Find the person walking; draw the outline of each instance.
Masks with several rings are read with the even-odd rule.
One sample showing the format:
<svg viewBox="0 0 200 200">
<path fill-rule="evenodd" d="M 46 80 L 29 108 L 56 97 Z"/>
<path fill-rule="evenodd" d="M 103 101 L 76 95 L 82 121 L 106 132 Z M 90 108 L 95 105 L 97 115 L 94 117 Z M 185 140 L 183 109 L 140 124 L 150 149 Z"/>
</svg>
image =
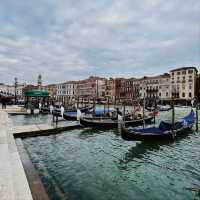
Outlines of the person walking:
<svg viewBox="0 0 200 200">
<path fill-rule="evenodd" d="M 54 108 L 52 104 L 50 106 L 50 114 L 54 114 L 53 113 Z"/>
<path fill-rule="evenodd" d="M 3 97 L 1 101 L 2 105 L 2 109 L 6 109 L 6 99 L 4 98 Z"/>
</svg>

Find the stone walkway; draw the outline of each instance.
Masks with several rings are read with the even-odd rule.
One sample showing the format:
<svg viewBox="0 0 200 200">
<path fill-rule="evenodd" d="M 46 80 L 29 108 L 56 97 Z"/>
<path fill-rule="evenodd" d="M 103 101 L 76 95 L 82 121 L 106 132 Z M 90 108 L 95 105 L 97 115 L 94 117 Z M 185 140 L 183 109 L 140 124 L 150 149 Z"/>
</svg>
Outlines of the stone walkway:
<svg viewBox="0 0 200 200">
<path fill-rule="evenodd" d="M 0 109 L 0 199 L 3 200 L 32 200 L 32 196 L 31 193 L 26 177 L 20 158 L 15 142 L 13 135 L 10 129 L 9 128 L 11 125 L 8 118 L 8 114 Z"/>
</svg>

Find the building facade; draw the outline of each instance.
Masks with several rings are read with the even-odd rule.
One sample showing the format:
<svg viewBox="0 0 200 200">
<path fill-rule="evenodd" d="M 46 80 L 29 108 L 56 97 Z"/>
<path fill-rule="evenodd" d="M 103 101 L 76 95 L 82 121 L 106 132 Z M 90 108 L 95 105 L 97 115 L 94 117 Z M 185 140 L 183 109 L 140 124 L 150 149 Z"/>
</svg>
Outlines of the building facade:
<svg viewBox="0 0 200 200">
<path fill-rule="evenodd" d="M 57 94 L 57 85 L 55 84 L 51 84 L 44 86 L 45 91 L 47 91 L 48 92 L 50 97 L 55 98 Z"/>
<path fill-rule="evenodd" d="M 145 96 L 145 98 L 158 98 L 162 100 L 167 100 L 172 97 L 171 96 L 170 77 L 170 75 L 166 73 L 165 74 L 156 76 L 148 77 L 146 76 L 140 79 L 135 79 L 134 82 L 139 88 L 139 96 L 142 100 Z"/>
<path fill-rule="evenodd" d="M 71 98 L 75 98 L 76 97 L 77 89 L 77 81 L 69 81 L 65 83 L 65 92 L 66 96 L 70 97 Z"/>
<path fill-rule="evenodd" d="M 23 99 L 23 90 L 26 86 L 26 84 L 17 84 L 16 87 L 13 85 L 8 85 L 1 83 L 0 84 L 0 95 L 5 96 L 15 96 L 15 92 L 16 93 L 17 99 Z"/>
<path fill-rule="evenodd" d="M 196 88 L 198 77 L 198 72 L 196 67 L 181 67 L 183 68 L 178 68 L 170 71 L 171 83 L 171 88 L 172 96 L 175 98 L 185 100 L 190 100 L 196 96 L 197 94 L 197 86 Z"/>
<path fill-rule="evenodd" d="M 105 93 L 106 87 L 106 80 L 107 79 L 98 77 L 92 76 L 87 79 L 78 81 L 77 86 L 77 91 L 76 89 L 77 97 L 79 97 L 85 99 L 94 99 L 92 98 L 100 99 L 105 98 L 106 92 Z"/>
</svg>

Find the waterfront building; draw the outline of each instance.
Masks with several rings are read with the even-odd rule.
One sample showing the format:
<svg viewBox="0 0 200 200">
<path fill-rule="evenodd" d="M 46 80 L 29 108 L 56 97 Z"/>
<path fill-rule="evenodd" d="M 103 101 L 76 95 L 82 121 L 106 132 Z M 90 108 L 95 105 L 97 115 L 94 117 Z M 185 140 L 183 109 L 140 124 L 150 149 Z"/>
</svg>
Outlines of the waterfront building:
<svg viewBox="0 0 200 200">
<path fill-rule="evenodd" d="M 75 98 L 76 97 L 77 85 L 77 81 L 69 81 L 65 83 L 65 92 L 66 96 L 68 96 L 70 98 Z"/>
<path fill-rule="evenodd" d="M 190 100 L 196 96 L 197 94 L 197 90 L 196 86 L 197 82 L 198 72 L 196 67 L 182 67 L 180 68 L 174 69 L 170 71 L 171 83 L 172 96 L 178 99 L 183 100 Z"/>
<path fill-rule="evenodd" d="M 92 76 L 88 78 L 83 80 L 78 81 L 77 88 L 77 96 L 83 99 L 91 99 L 95 98 L 100 99 L 105 98 L 105 91 L 106 87 L 105 82 L 106 84 L 106 80 L 107 79 L 94 76 Z"/>
<path fill-rule="evenodd" d="M 17 84 L 16 89 L 16 95 L 18 100 L 23 100 L 24 98 L 23 90 L 26 86 L 26 83 L 22 84 Z M 15 90 L 15 86 L 11 86 L 14 87 L 14 91 Z"/>
<path fill-rule="evenodd" d="M 55 98 L 57 94 L 57 85 L 55 84 L 51 84 L 44 86 L 46 92 L 47 91 L 49 93 L 49 97 Z"/>
<path fill-rule="evenodd" d="M 138 84 L 135 83 L 135 78 L 128 79 L 122 78 L 114 78 L 116 79 L 111 78 L 110 79 L 106 81 L 106 96 L 108 96 L 111 100 L 113 103 L 120 102 L 126 100 L 126 101 L 130 101 L 137 98 L 138 96 L 139 89 Z"/>
<path fill-rule="evenodd" d="M 107 79 L 105 82 L 105 96 L 111 100 L 111 102 L 114 102 L 116 97 L 115 83 L 115 79 L 113 78 L 109 78 L 111 79 Z"/>
<path fill-rule="evenodd" d="M 200 101 L 200 74 L 197 75 L 196 88 L 196 94 L 199 101 Z"/>
<path fill-rule="evenodd" d="M 162 100 L 167 100 L 172 97 L 171 96 L 170 77 L 171 76 L 167 73 L 161 75 L 149 77 L 145 76 L 142 78 L 138 79 L 134 79 L 134 84 L 136 84 L 139 88 L 139 96 L 141 99 L 145 97 L 148 98 L 158 98 Z"/>
<path fill-rule="evenodd" d="M 3 96 L 15 96 L 15 86 L 13 85 L 8 85 L 1 83 L 0 84 L 0 94 Z M 23 88 L 27 85 L 25 84 L 17 84 L 16 87 L 16 95 L 18 100 L 21 99 L 23 99 Z"/>
<path fill-rule="evenodd" d="M 7 95 L 11 94 L 9 95 L 14 95 L 14 93 L 10 93 L 9 86 L 5 84 L 1 83 L 0 84 L 0 94 L 3 96 Z"/>
<path fill-rule="evenodd" d="M 33 84 L 30 84 L 26 85 L 23 89 L 23 94 L 28 91 L 38 90 L 38 86 L 32 85 Z"/>
<path fill-rule="evenodd" d="M 135 78 L 128 79 L 122 78 L 116 78 L 115 81 L 115 91 L 116 89 L 115 96 L 115 101 L 124 101 L 122 100 L 130 101 L 138 97 L 137 93 L 138 89 L 137 88 L 137 84 L 133 81 L 135 81 Z"/>
<path fill-rule="evenodd" d="M 65 95 L 65 83 L 59 83 L 57 84 L 56 85 L 56 89 L 57 87 L 56 92 L 56 97 L 66 96 Z"/>
<path fill-rule="evenodd" d="M 75 100 L 76 96 L 77 86 L 77 81 L 67 81 L 67 82 L 56 84 L 56 99 L 60 102 L 64 102 L 62 103 L 67 104 Z"/>
</svg>

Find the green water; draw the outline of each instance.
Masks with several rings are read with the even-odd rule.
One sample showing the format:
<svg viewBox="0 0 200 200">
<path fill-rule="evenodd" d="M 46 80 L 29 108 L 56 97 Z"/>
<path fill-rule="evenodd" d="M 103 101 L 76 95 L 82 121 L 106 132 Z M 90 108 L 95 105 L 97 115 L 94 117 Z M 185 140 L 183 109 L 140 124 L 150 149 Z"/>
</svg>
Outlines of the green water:
<svg viewBox="0 0 200 200">
<path fill-rule="evenodd" d="M 28 138 L 23 140 L 26 149 L 40 176 L 49 195 L 52 200 L 62 199 L 79 200 L 136 200 L 140 199 L 151 200 L 163 200 L 172 199 L 189 200 L 200 199 L 200 175 L 200 134 L 193 131 L 187 136 L 170 143 L 145 143 L 130 141 L 123 141 L 118 130 L 100 131 L 86 128 L 81 130 L 76 130 L 65 132 L 57 135 Z M 176 110 L 177 118 L 183 115 L 189 111 Z M 166 119 L 170 118 L 170 112 L 168 113 L 163 113 L 158 117 Z"/>
</svg>

